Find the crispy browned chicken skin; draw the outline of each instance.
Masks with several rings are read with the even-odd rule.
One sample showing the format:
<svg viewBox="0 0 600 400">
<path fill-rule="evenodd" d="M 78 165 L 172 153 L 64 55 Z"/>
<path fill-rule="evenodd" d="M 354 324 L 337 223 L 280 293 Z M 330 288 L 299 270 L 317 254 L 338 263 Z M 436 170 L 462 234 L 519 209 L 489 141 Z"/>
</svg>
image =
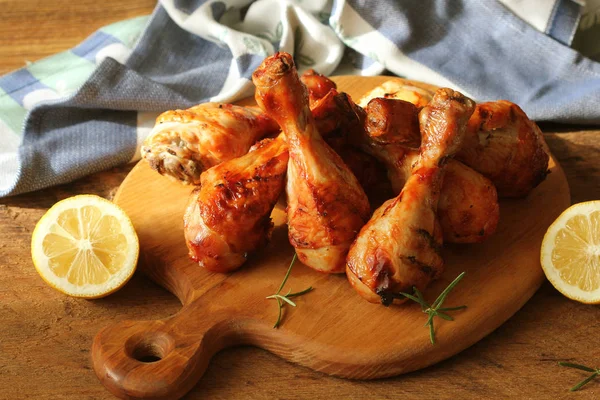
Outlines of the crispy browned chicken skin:
<svg viewBox="0 0 600 400">
<path fill-rule="evenodd" d="M 173 110 L 162 113 L 157 119 L 154 129 L 146 139 L 142 147 L 142 156 L 149 164 L 151 168 L 162 174 L 187 184 L 199 185 L 201 172 L 220 163 L 246 154 L 249 148 L 261 138 L 273 135 L 279 131 L 279 126 L 261 111 L 256 108 L 217 103 L 205 103 L 186 110 Z M 311 69 L 302 76 L 310 94 L 311 106 L 316 107 L 316 122 L 320 130 L 325 133 L 337 130 L 346 123 L 344 117 L 347 110 L 341 108 L 341 102 L 332 98 L 343 96 L 335 91 L 325 102 L 318 104 L 318 100 L 324 97 L 336 86 L 334 82 Z"/>
<path fill-rule="evenodd" d="M 387 305 L 399 297 L 398 292 L 410 292 L 413 286 L 422 290 L 443 272 L 443 261 L 440 254 L 442 238 L 436 214 L 447 158 L 453 156 L 459 149 L 464 136 L 467 121 L 474 109 L 474 102 L 457 92 L 447 89 L 439 89 L 429 104 L 422 109 L 419 116 L 422 138 L 419 157 L 401 193 L 378 208 L 369 221 L 361 230 L 348 254 L 346 271 L 350 282 L 360 295 L 372 302 L 381 302 Z"/>
<path fill-rule="evenodd" d="M 499 218 L 499 208 L 496 190 L 491 181 L 472 169 L 455 160 L 449 159 L 445 169 L 445 176 L 441 190 L 438 208 L 438 216 L 443 233 L 444 241 L 455 243 L 472 243 L 481 242 L 495 232 Z M 418 122 L 418 109 L 410 103 L 400 100 L 378 98 L 370 101 L 365 109 L 366 115 L 365 132 L 360 136 L 354 136 L 354 141 L 360 145 L 363 150 L 375 156 L 387 166 L 390 180 L 396 195 L 400 192 L 411 175 L 412 167 L 419 159 L 419 151 L 404 145 L 413 144 L 416 136 L 420 142 Z"/>
<path fill-rule="evenodd" d="M 360 228 L 367 220 L 370 212 L 367 197 L 354 176 L 340 158 L 324 141 L 318 131 L 309 108 L 306 88 L 300 81 L 291 56 L 286 53 L 277 53 L 265 59 L 253 75 L 253 81 L 256 86 L 256 101 L 265 113 L 278 122 L 286 136 L 289 147 L 290 157 L 288 165 L 288 181 L 286 189 L 288 202 L 288 223 L 290 243 L 294 246 L 299 259 L 309 267 L 323 272 L 336 273 L 344 271 L 345 260 L 349 247 Z"/>
<path fill-rule="evenodd" d="M 381 144 L 396 144 L 411 148 L 418 148 L 420 144 L 421 140 L 418 117 L 419 109 L 411 103 L 407 101 L 382 98 L 373 98 L 364 109 L 366 113 L 365 122 L 365 128 L 369 135 L 372 141 Z"/>
<path fill-rule="evenodd" d="M 490 180 L 457 160 L 449 159 L 445 167 L 444 179 L 442 184 L 437 214 L 443 234 L 444 242 L 455 243 L 478 243 L 483 241 L 495 232 L 500 218 L 500 210 L 496 188 Z M 402 180 L 405 181 L 409 178 L 410 168 L 419 158 L 418 151 L 412 150 L 404 154 L 403 166 L 404 176 Z"/>
<path fill-rule="evenodd" d="M 526 195 L 535 187 L 544 180 L 547 174 L 549 157 L 546 151 L 546 146 L 543 135 L 535 123 L 529 119 L 519 106 L 508 101 L 502 100 L 478 104 L 468 124 L 467 133 L 463 149 L 457 154 L 456 158 L 489 178 L 497 188 L 500 197 L 521 197 Z"/>
<path fill-rule="evenodd" d="M 536 124 L 515 104 L 504 100 L 478 104 L 469 122 L 463 146 L 455 158 L 490 179 L 495 186 L 499 197 L 523 197 L 544 180 L 548 172 L 548 156 L 543 135 Z M 400 118 L 388 118 L 384 124 L 379 115 L 387 110 L 380 105 L 390 99 L 372 99 L 377 102 L 372 112 L 372 126 L 381 125 L 377 134 L 385 137 L 386 132 L 394 132 L 397 142 L 412 146 L 417 138 L 412 130 L 408 129 L 406 119 Z"/>
<path fill-rule="evenodd" d="M 307 87 L 309 95 L 309 103 L 312 109 L 313 103 L 320 99 L 324 97 L 333 89 L 333 90 L 337 89 L 337 85 L 332 80 L 325 76 L 317 72 L 313 69 L 309 69 L 300 76 L 301 82 Z"/>
<path fill-rule="evenodd" d="M 201 173 L 211 167 L 226 161 L 246 154 L 251 146 L 259 139 L 279 131 L 279 126 L 257 109 L 218 103 L 205 103 L 186 110 L 167 111 L 158 117 L 154 128 L 143 144 L 141 152 L 152 168 L 161 174 L 189 184 L 199 184 Z"/>
<path fill-rule="evenodd" d="M 354 103 L 348 94 L 331 89 L 329 93 L 311 105 L 311 111 L 319 132 L 328 144 L 342 159 L 356 177 L 359 183 L 368 196 L 370 201 L 380 204 L 392 195 L 391 186 L 385 175 L 385 166 L 371 155 L 364 152 L 351 143 L 353 137 L 361 136 L 364 131 L 365 112 Z"/>
<path fill-rule="evenodd" d="M 236 269 L 244 263 L 248 255 L 268 242 L 272 226 L 270 216 L 273 208 L 284 189 L 288 158 L 288 148 L 281 135 L 274 139 L 263 139 L 244 156 L 224 162 L 202 173 L 201 187 L 192 192 L 184 218 L 184 231 L 190 257 L 208 270 L 218 272 L 228 272 Z"/>
<path fill-rule="evenodd" d="M 270 234 L 269 216 L 276 200 L 283 191 L 284 187 L 280 178 L 287 169 L 288 149 L 282 135 L 274 139 L 265 139 L 248 155 L 228 161 L 207 171 L 202 177 L 202 189 L 197 189 L 192 193 L 185 219 L 185 232 L 191 259 L 210 270 L 220 272 L 232 271 L 244 263 L 247 255 L 267 242 Z M 345 98 L 334 90 L 328 97 L 318 104 L 313 104 L 319 122 L 323 128 L 335 136 L 335 131 L 344 129 L 344 125 L 352 122 L 348 118 L 348 110 L 342 107 L 339 98 Z M 322 80 L 330 81 L 319 74 L 309 82 L 314 90 Z M 220 209 L 225 209 L 225 218 L 219 218 Z M 320 99 L 320 92 L 312 95 L 316 102 Z M 237 185 L 234 179 L 243 179 Z M 252 190 L 247 190 L 248 186 L 252 186 Z M 231 189 L 237 189 L 236 195 Z M 223 181 L 229 182 L 225 187 Z M 225 197 L 230 193 L 231 197 Z"/>
</svg>

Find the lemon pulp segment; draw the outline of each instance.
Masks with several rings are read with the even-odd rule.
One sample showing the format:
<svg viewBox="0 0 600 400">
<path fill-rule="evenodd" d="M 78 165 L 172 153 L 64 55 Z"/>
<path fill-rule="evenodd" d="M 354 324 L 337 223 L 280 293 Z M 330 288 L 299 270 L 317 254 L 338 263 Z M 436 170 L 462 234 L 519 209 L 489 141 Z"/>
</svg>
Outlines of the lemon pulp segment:
<svg viewBox="0 0 600 400">
<path fill-rule="evenodd" d="M 50 285 L 67 294 L 85 297 L 99 297 L 117 289 L 125 283 L 133 273 L 139 251 L 138 240 L 130 220 L 118 206 L 97 196 L 75 196 L 58 203 L 47 212 L 37 224 L 32 240 L 32 255 L 34 263 L 39 273 Z"/>
<path fill-rule="evenodd" d="M 573 205 L 563 212 L 549 228 L 543 240 L 541 254 L 541 264 L 548 279 L 559 291 L 568 297 L 586 303 L 600 303 L 600 201 L 592 201 Z"/>
</svg>

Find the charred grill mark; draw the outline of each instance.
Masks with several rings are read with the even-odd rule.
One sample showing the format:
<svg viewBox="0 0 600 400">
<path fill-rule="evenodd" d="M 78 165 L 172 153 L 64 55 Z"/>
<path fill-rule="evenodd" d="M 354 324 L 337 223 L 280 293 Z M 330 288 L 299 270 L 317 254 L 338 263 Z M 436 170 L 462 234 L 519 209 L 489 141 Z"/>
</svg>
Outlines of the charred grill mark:
<svg viewBox="0 0 600 400">
<path fill-rule="evenodd" d="M 487 120 L 490 116 L 490 112 L 486 109 L 482 107 L 480 107 L 478 108 L 479 112 L 479 115 L 482 120 Z"/>
<path fill-rule="evenodd" d="M 431 233 L 424 229 L 419 228 L 417 229 L 416 230 L 416 234 L 417 233 L 426 239 L 430 248 L 432 248 L 438 256 L 441 252 L 441 247 L 439 243 L 434 238 Z"/>
<path fill-rule="evenodd" d="M 403 258 L 407 260 L 412 264 L 416 265 L 419 269 L 421 272 L 430 277 L 433 277 L 435 274 L 436 268 L 420 261 L 414 256 L 410 255 L 412 256 L 404 256 L 400 257 Z"/>
<path fill-rule="evenodd" d="M 394 299 L 406 299 L 403 295 L 399 293 L 400 292 L 396 293 L 386 292 L 381 290 L 376 292 L 377 295 L 380 296 L 381 300 L 381 304 L 387 307 L 392 304 Z"/>
<path fill-rule="evenodd" d="M 511 123 L 514 123 L 517 119 L 518 118 L 516 113 L 514 105 L 511 105 L 509 108 L 509 119 Z"/>
<path fill-rule="evenodd" d="M 380 296 L 382 305 L 386 306 L 386 307 L 392 304 L 395 297 L 392 293 L 388 293 L 383 291 L 378 291 L 377 294 L 378 295 Z"/>
<path fill-rule="evenodd" d="M 387 257 L 383 257 L 383 259 L 369 259 L 370 269 L 373 273 L 375 280 L 375 293 L 381 297 L 381 301 L 384 306 L 390 305 L 393 301 L 393 297 L 389 290 L 389 272 L 387 266 L 390 262 L 390 261 Z"/>
<path fill-rule="evenodd" d="M 434 275 L 434 272 L 432 268 L 428 266 L 420 266 L 420 270 L 425 274 L 430 276 Z"/>
<path fill-rule="evenodd" d="M 490 115 L 490 114 L 485 108 L 481 107 L 477 107 L 478 112 L 479 116 L 479 124 L 478 131 L 480 132 L 485 130 L 485 127 L 489 119 Z"/>
<path fill-rule="evenodd" d="M 294 248 L 307 249 L 312 249 L 320 247 L 322 247 L 311 244 L 310 242 L 305 241 L 300 238 L 297 238 L 291 230 L 290 229 L 288 236 L 290 243 Z"/>
</svg>

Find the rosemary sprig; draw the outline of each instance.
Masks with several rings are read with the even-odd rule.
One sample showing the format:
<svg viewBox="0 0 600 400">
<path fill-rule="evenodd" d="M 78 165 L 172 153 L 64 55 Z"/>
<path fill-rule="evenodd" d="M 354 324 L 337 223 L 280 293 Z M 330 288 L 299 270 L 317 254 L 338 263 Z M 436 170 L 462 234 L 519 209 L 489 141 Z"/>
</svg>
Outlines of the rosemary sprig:
<svg viewBox="0 0 600 400">
<path fill-rule="evenodd" d="M 312 286 L 299 292 L 291 293 L 291 289 L 287 294 L 283 295 L 280 294 L 288 279 L 291 272 L 293 266 L 297 258 L 295 253 L 289 266 L 286 274 L 279 288 L 275 294 L 266 297 L 266 299 L 275 299 L 277 302 L 279 310 L 277 320 L 272 328 L 278 328 L 280 324 L 282 316 L 282 310 L 286 303 L 296 308 L 296 304 L 289 298 L 297 297 L 309 292 L 313 289 Z"/>
<path fill-rule="evenodd" d="M 466 272 L 463 272 L 455 278 L 444 290 L 431 305 L 426 302 L 421 292 L 415 287 L 413 287 L 413 295 L 401 292 L 400 294 L 420 304 L 423 312 L 429 316 L 425 325 L 425 327 L 429 326 L 430 339 L 431 343 L 435 345 L 434 317 L 439 317 L 445 320 L 452 321 L 455 319 L 446 312 L 466 309 L 466 305 L 454 307 L 448 307 L 442 308 L 443 303 L 450 292 L 464 276 Z"/>
<path fill-rule="evenodd" d="M 565 362 L 559 362 L 558 365 L 560 366 L 572 368 L 582 370 L 588 372 L 592 372 L 592 374 L 588 377 L 577 384 L 570 389 L 571 392 L 579 390 L 583 386 L 591 381 L 599 375 L 600 375 L 600 368 L 593 368 L 578 364 L 571 363 Z"/>
</svg>

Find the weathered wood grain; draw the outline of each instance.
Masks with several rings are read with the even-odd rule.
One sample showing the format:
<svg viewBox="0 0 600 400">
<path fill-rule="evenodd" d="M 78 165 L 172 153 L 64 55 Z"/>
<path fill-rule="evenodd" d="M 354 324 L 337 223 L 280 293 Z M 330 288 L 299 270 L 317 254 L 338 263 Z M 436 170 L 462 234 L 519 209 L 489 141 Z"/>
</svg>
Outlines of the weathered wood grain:
<svg viewBox="0 0 600 400">
<path fill-rule="evenodd" d="M 29 62 L 66 50 L 75 46 L 96 30 L 111 23 L 138 16 L 150 14 L 156 4 L 156 0 L 104 0 L 100 1 L 86 0 L 79 1 L 63 0 L 48 1 L 38 0 L 0 0 L 0 15 L 2 19 L 0 26 L 0 75 L 24 66 Z"/>
<path fill-rule="evenodd" d="M 329 398 L 358 399 L 373 398 L 456 399 L 504 398 L 541 399 L 588 399 L 600 397 L 600 383 L 590 383 L 582 392 L 568 393 L 567 389 L 583 378 L 584 373 L 559 367 L 555 364 L 560 360 L 600 365 L 600 308 L 576 303 L 563 297 L 546 282 L 521 310 L 493 333 L 460 354 L 432 367 L 396 378 L 371 381 L 357 381 L 335 378 L 287 362 L 263 350 L 247 347 L 228 349 L 214 357 L 203 378 L 185 398 L 190 399 L 296 399 Z M 179 302 L 171 295 L 142 276 L 136 275 L 124 289 L 105 299 L 92 301 L 68 298 L 45 285 L 35 272 L 31 263 L 29 245 L 31 232 L 40 216 L 56 201 L 74 194 L 91 193 L 110 198 L 132 166 L 124 166 L 54 188 L 0 200 L 0 399 L 112 399 L 112 395 L 101 386 L 92 369 L 89 353 L 92 340 L 98 329 L 114 321 L 125 319 L 160 319 L 172 314 L 180 308 Z M 76 1 L 0 0 L 0 74 L 24 65 L 25 60 L 35 60 L 73 46 L 103 25 L 151 11 L 156 2 L 143 0 L 117 1 L 80 0 Z M 600 131 L 598 127 L 580 132 L 549 133 L 545 136 L 552 151 L 567 175 L 573 202 L 600 199 Z"/>
</svg>

